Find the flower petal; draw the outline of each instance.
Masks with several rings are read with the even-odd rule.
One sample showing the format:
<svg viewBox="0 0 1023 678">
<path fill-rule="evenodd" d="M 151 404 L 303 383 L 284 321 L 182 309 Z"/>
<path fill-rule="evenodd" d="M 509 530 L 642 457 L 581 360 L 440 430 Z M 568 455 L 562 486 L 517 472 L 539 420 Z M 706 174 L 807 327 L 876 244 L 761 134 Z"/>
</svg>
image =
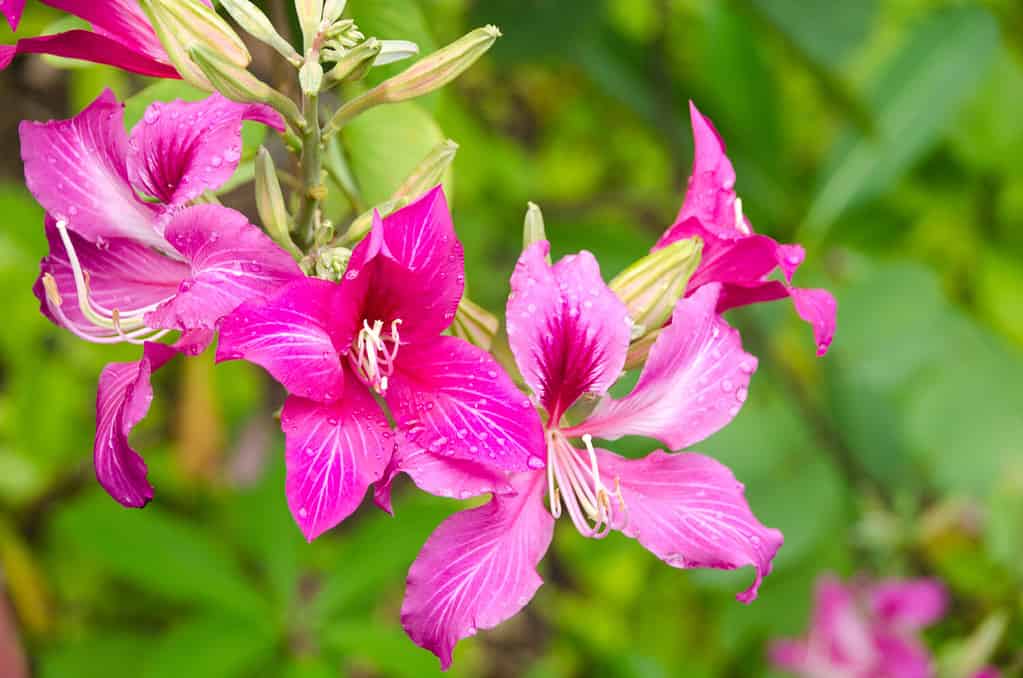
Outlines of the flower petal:
<svg viewBox="0 0 1023 678">
<path fill-rule="evenodd" d="M 778 530 L 765 527 L 755 518 L 743 496 L 743 488 L 728 468 L 708 457 L 692 453 L 668 454 L 657 450 L 641 460 L 630 460 L 604 450 L 597 450 L 599 468 L 608 487 L 619 486 L 626 510 L 616 512 L 614 527 L 637 540 L 655 555 L 673 567 L 686 568 L 703 567 L 730 569 L 751 565 L 756 569 L 755 581 L 748 590 L 737 595 L 737 599 L 746 604 L 754 600 L 763 577 L 770 573 L 772 560 L 784 541 Z"/>
<path fill-rule="evenodd" d="M 550 248 L 548 241 L 538 241 L 527 248 L 520 257 L 511 279 L 512 292 L 507 303 L 507 330 L 511 348 L 524 379 L 555 422 L 583 394 L 589 392 L 602 394 L 617 380 L 623 368 L 630 337 L 630 323 L 626 307 L 603 282 L 598 265 L 593 255 L 585 251 L 565 257 L 552 267 L 545 262 Z"/>
<path fill-rule="evenodd" d="M 46 54 L 111 66 L 146 76 L 171 79 L 181 78 L 174 68 L 162 61 L 156 60 L 145 54 L 128 49 L 121 41 L 107 36 L 83 30 L 72 30 L 52 35 L 22 38 L 14 45 L 2 45 L 0 51 L 0 70 L 7 68 L 15 56 L 21 54 Z"/>
<path fill-rule="evenodd" d="M 130 51 L 140 53 L 169 66 L 169 59 L 148 19 L 137 0 L 104 0 L 100 2 L 93 0 L 44 0 L 44 3 L 74 15 L 90 23 L 95 32 L 117 41 Z M 163 77 L 178 77 L 175 75 Z"/>
<path fill-rule="evenodd" d="M 362 299 L 363 317 L 370 321 L 381 320 L 387 328 L 395 320 L 401 320 L 400 330 L 403 343 L 420 341 L 437 335 L 451 324 L 464 288 L 464 257 L 461 245 L 456 236 L 442 186 L 438 186 L 414 202 L 382 219 L 375 214 L 373 232 L 355 248 L 342 285 L 352 290 L 346 293 Z"/>
<path fill-rule="evenodd" d="M 374 500 L 380 508 L 389 513 L 393 513 L 390 500 L 391 486 L 395 477 L 400 473 L 406 473 L 420 490 L 438 496 L 456 498 L 463 500 L 489 493 L 505 494 L 513 491 L 506 475 L 480 463 L 433 454 L 418 445 L 410 444 L 399 430 L 395 454 L 380 480 L 375 486 Z"/>
<path fill-rule="evenodd" d="M 72 119 L 44 123 L 25 121 L 19 126 L 26 181 L 29 189 L 48 213 L 69 223 L 69 228 L 90 241 L 99 242 L 103 239 L 125 238 L 166 250 L 169 246 L 155 228 L 155 210 L 137 198 L 128 180 L 125 162 L 127 139 L 123 125 L 123 107 L 109 90 L 105 90 L 92 104 Z"/>
<path fill-rule="evenodd" d="M 444 670 L 451 665 L 453 648 L 459 640 L 474 635 L 478 629 L 492 628 L 520 611 L 530 600 L 543 582 L 535 570 L 551 542 L 554 524 L 542 501 L 544 475 L 540 472 L 515 476 L 512 482 L 518 494 L 495 497 L 486 505 L 457 513 L 445 520 L 429 538 L 409 571 L 406 594 L 401 613 L 402 624 L 413 641 L 437 655 Z"/>
<path fill-rule="evenodd" d="M 145 462 L 128 443 L 128 435 L 133 428 L 147 413 L 153 397 L 150 375 L 165 364 L 175 353 L 174 349 L 163 344 L 145 343 L 142 359 L 137 362 L 108 364 L 101 373 L 97 396 L 96 417 L 97 423 L 94 447 L 94 461 L 96 476 L 101 486 L 116 500 L 127 507 L 142 508 L 153 498 L 153 490 L 146 478 L 147 470 Z"/>
<path fill-rule="evenodd" d="M 536 411 L 496 361 L 486 352 L 456 337 L 441 336 L 429 344 L 402 346 L 398 352 L 396 369 L 385 396 L 398 426 L 410 444 L 443 456 L 477 462 L 506 471 L 521 471 L 543 467 L 545 445 L 541 422 Z"/>
<path fill-rule="evenodd" d="M 931 625 L 943 617 L 947 608 L 948 594 L 943 584 L 937 579 L 926 579 L 904 580 L 890 579 L 882 581 L 871 587 L 868 594 L 871 607 L 878 618 L 903 630 L 915 630 Z"/>
<path fill-rule="evenodd" d="M 0 8 L 12 31 L 16 31 L 24 9 L 25 0 L 7 0 Z"/>
<path fill-rule="evenodd" d="M 145 316 L 146 322 L 152 327 L 184 330 L 214 327 L 218 320 L 249 299 L 264 300 L 286 283 L 303 275 L 290 255 L 279 247 L 241 213 L 218 205 L 195 205 L 187 208 L 175 216 L 168 225 L 165 234 L 168 241 L 191 264 L 190 276 L 180 283 L 176 296 Z"/>
<path fill-rule="evenodd" d="M 342 400 L 332 404 L 324 404 L 293 396 L 287 399 L 281 417 L 281 424 L 286 436 L 286 492 L 289 508 L 307 540 L 311 541 L 349 516 L 360 504 L 369 485 L 380 478 L 392 455 L 394 443 L 386 418 L 367 390 L 351 380 Z"/>
<path fill-rule="evenodd" d="M 236 103 L 216 94 L 197 102 L 175 101 L 167 103 L 155 102 L 147 108 L 140 123 L 133 129 L 129 139 L 127 162 L 128 175 L 136 188 L 168 206 L 183 205 L 208 190 L 219 188 L 234 174 L 240 160 L 242 147 L 241 130 L 243 120 L 256 118 L 273 122 L 276 129 L 284 130 L 281 116 L 263 106 Z"/>
<path fill-rule="evenodd" d="M 266 302 L 251 300 L 221 320 L 217 361 L 244 359 L 263 367 L 292 394 L 323 402 L 333 401 L 342 396 L 345 378 L 340 349 L 350 345 L 353 331 L 350 327 L 346 336 L 339 335 L 336 323 L 343 317 L 338 284 L 312 278 L 299 278 L 284 287 Z"/>
<path fill-rule="evenodd" d="M 173 296 L 177 291 L 179 283 L 189 275 L 189 267 L 182 262 L 162 255 L 152 249 L 126 239 L 111 239 L 100 246 L 90 242 L 72 232 L 67 232 L 87 280 L 90 300 L 110 310 L 118 309 L 122 314 L 154 306 Z M 72 268 L 64 245 L 55 226 L 55 220 L 47 215 L 45 228 L 51 251 L 40 263 L 41 274 L 33 290 L 41 303 L 41 310 L 51 321 L 79 333 L 92 335 L 109 333 L 99 329 L 85 317 L 81 310 Z M 42 280 L 45 275 L 53 276 L 60 299 L 59 306 L 47 297 Z"/>
<path fill-rule="evenodd" d="M 612 440 L 628 435 L 642 435 L 656 438 L 673 450 L 679 450 L 704 439 L 722 428 L 737 415 L 747 396 L 749 380 L 757 365 L 757 358 L 743 351 L 738 331 L 730 327 L 716 312 L 719 286 L 707 285 L 677 304 L 670 324 L 664 328 L 651 349 L 647 363 L 633 391 L 620 401 L 605 397 L 585 422 L 567 431 L 569 435 L 585 433 Z"/>
</svg>

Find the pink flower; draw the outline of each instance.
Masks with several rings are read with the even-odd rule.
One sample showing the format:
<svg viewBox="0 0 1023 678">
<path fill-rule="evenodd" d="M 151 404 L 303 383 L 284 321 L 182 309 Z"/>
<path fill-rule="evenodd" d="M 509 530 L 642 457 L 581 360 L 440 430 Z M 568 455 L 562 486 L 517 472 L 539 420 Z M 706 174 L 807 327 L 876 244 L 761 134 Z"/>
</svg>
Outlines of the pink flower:
<svg viewBox="0 0 1023 678">
<path fill-rule="evenodd" d="M 856 582 L 846 585 L 832 576 L 825 576 L 817 581 L 816 606 L 808 635 L 802 639 L 777 641 L 771 646 L 770 659 L 776 667 L 806 678 L 877 678 L 881 676 L 897 676 L 901 678 L 928 678 L 934 675 L 930 654 L 919 638 L 920 629 L 937 622 L 944 614 L 948 599 L 944 587 L 936 580 L 883 580 L 876 583 Z"/>
<path fill-rule="evenodd" d="M 0 69 L 6 68 L 17 54 L 34 53 L 48 54 L 109 65 L 147 76 L 176 79 L 180 77 L 158 39 L 152 26 L 136 0 L 42 0 L 46 4 L 74 15 L 92 24 L 92 31 L 75 29 L 52 35 L 21 39 L 14 45 L 0 45 Z M 24 0 L 6 0 L 2 9 L 12 29 L 16 29 L 24 7 Z"/>
<path fill-rule="evenodd" d="M 699 236 L 703 241 L 702 261 L 688 283 L 687 295 L 705 285 L 716 282 L 722 285 L 718 306 L 719 313 L 740 306 L 790 297 L 800 317 L 812 326 L 819 356 L 825 354 L 833 338 L 837 305 L 833 296 L 825 290 L 791 287 L 792 277 L 804 259 L 805 252 L 800 245 L 781 245 L 771 238 L 754 233 L 748 219 L 743 215 L 741 203 L 734 190 L 735 172 L 725 152 L 725 145 L 712 124 L 690 103 L 695 147 L 694 163 L 683 204 L 673 225 L 662 236 L 653 249 L 658 249 L 679 240 Z M 772 280 L 767 277 L 777 269 L 781 270 L 784 280 Z"/>
<path fill-rule="evenodd" d="M 414 642 L 436 653 L 447 669 L 457 640 L 498 624 L 524 608 L 542 583 L 535 569 L 551 542 L 555 518 L 565 513 L 583 535 L 600 539 L 614 529 L 632 537 L 673 568 L 710 567 L 728 569 L 751 565 L 757 570 L 753 586 L 736 597 L 749 603 L 782 542 L 782 534 L 757 522 L 743 498 L 743 488 L 726 467 L 701 454 L 656 452 L 636 461 L 593 446 L 592 437 L 650 436 L 677 450 L 700 441 L 727 424 L 740 411 L 757 359 L 741 350 L 739 335 L 715 313 L 720 286 L 708 284 L 677 304 L 671 324 L 660 334 L 634 391 L 620 401 L 605 397 L 582 423 L 570 426 L 565 416 L 587 393 L 603 397 L 622 372 L 630 337 L 630 322 L 624 305 L 603 282 L 596 260 L 588 252 L 566 257 L 553 266 L 545 262 L 549 244 L 544 240 L 526 248 L 513 274 L 507 310 L 507 330 L 513 354 L 527 384 L 547 415 L 544 444 L 531 447 L 530 472 L 513 474 L 503 482 L 467 463 L 456 467 L 428 453 L 402 456 L 400 447 L 393 470 L 407 471 L 421 488 L 460 487 L 467 495 L 488 491 L 495 492 L 489 504 L 452 515 L 432 534 L 410 570 L 401 621 Z M 547 492 L 550 513 L 542 499 Z"/>
<path fill-rule="evenodd" d="M 242 119 L 258 119 L 279 127 L 280 119 L 263 108 L 236 104 L 216 95 L 197 103 L 153 104 L 129 137 L 124 130 L 122 106 L 108 90 L 74 119 L 46 123 L 24 122 L 19 129 L 27 186 L 47 212 L 46 229 L 51 251 L 41 262 L 41 275 L 34 288 L 44 315 L 81 338 L 97 343 L 126 342 L 145 345 L 141 362 L 110 364 L 101 375 L 97 403 L 97 428 L 94 453 L 98 481 L 116 499 L 127 506 L 142 507 L 153 497 L 144 462 L 126 442 L 131 428 L 146 414 L 152 395 L 148 377 L 177 351 L 199 352 L 211 341 L 218 319 L 247 298 L 262 297 L 301 272 L 293 260 L 239 212 L 215 205 L 187 205 L 204 191 L 217 188 L 233 174 L 240 157 Z M 150 343 L 175 330 L 182 335 L 173 347 Z M 143 201 L 137 191 L 155 200 Z"/>
<path fill-rule="evenodd" d="M 286 435 L 287 497 L 292 513 L 308 540 L 341 522 L 357 508 L 369 485 L 381 478 L 392 457 L 396 441 L 374 396 L 385 400 L 405 446 L 416 451 L 428 450 L 450 465 L 474 462 L 505 471 L 526 470 L 530 451 L 542 446 L 542 430 L 527 400 L 489 354 L 460 339 L 440 335 L 451 323 L 464 288 L 463 257 L 442 190 L 439 186 L 415 202 L 381 220 L 377 215 L 371 232 L 354 250 L 345 275 L 339 283 L 307 278 L 292 283 L 265 302 L 245 303 L 222 322 L 218 360 L 243 358 L 266 368 L 290 392 L 282 413 L 282 427 Z"/>
</svg>

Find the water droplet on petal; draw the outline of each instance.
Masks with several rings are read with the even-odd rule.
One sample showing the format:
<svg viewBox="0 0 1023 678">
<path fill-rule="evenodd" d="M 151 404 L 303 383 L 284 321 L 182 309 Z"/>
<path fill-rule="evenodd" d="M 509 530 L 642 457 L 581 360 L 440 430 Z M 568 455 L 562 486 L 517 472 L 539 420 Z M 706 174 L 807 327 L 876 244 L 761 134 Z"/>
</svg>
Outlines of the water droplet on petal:
<svg viewBox="0 0 1023 678">
<path fill-rule="evenodd" d="M 534 456 L 530 456 L 527 461 L 529 468 L 538 470 L 545 467 L 545 462 L 540 457 Z"/>
</svg>

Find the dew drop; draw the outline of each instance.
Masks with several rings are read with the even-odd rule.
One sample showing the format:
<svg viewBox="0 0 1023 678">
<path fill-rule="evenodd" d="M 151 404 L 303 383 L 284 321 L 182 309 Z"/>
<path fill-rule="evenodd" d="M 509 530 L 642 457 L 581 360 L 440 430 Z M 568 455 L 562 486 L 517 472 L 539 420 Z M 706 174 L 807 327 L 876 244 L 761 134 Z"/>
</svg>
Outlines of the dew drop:
<svg viewBox="0 0 1023 678">
<path fill-rule="evenodd" d="M 535 456 L 530 456 L 527 461 L 527 465 L 532 469 L 538 470 L 544 468 L 545 464 L 543 460 L 539 457 Z"/>
<path fill-rule="evenodd" d="M 740 387 L 735 394 L 736 400 L 740 403 L 745 402 L 748 396 L 748 390 L 744 387 Z"/>
<path fill-rule="evenodd" d="M 728 393 L 733 391 L 734 387 L 734 383 L 729 379 L 724 379 L 721 383 L 721 387 L 724 392 Z"/>
</svg>

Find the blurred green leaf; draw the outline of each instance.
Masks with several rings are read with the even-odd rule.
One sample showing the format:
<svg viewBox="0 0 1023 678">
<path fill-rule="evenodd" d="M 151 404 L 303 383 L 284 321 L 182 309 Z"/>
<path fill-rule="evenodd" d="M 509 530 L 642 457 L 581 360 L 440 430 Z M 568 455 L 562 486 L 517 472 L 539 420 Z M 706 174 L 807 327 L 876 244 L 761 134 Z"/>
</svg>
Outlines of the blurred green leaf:
<svg viewBox="0 0 1023 678">
<path fill-rule="evenodd" d="M 41 678 L 138 678 L 151 649 L 152 637 L 137 633 L 108 630 L 104 635 L 74 639 L 53 645 L 39 657 L 39 674 Z"/>
<path fill-rule="evenodd" d="M 399 627 L 391 624 L 381 625 L 362 619 L 352 619 L 331 624 L 323 635 L 324 645 L 344 654 L 348 664 L 371 667 L 383 675 L 395 678 L 418 678 L 431 675 L 440 675 L 438 660 L 434 655 L 412 643 Z M 460 667 L 456 664 L 452 675 L 458 676 Z"/>
<path fill-rule="evenodd" d="M 936 11 L 913 29 L 906 41 L 878 75 L 870 90 L 870 105 L 877 118 L 876 135 L 872 139 L 859 132 L 847 131 L 835 144 L 815 192 L 804 227 L 807 236 L 822 237 L 847 208 L 888 191 L 920 157 L 934 145 L 986 75 L 997 53 L 999 36 L 997 23 L 988 12 L 978 7 L 964 6 Z"/>
<path fill-rule="evenodd" d="M 877 0 L 857 0 L 853 2 L 836 3 L 831 0 L 746 0 L 766 17 L 810 58 L 824 66 L 835 69 L 866 39 L 877 12 Z"/>
<path fill-rule="evenodd" d="M 139 678 L 233 678 L 246 675 L 246 670 L 258 665 L 272 655 L 275 638 L 258 619 L 247 622 L 232 617 L 210 616 L 179 624 L 166 633 L 148 654 Z"/>
</svg>

